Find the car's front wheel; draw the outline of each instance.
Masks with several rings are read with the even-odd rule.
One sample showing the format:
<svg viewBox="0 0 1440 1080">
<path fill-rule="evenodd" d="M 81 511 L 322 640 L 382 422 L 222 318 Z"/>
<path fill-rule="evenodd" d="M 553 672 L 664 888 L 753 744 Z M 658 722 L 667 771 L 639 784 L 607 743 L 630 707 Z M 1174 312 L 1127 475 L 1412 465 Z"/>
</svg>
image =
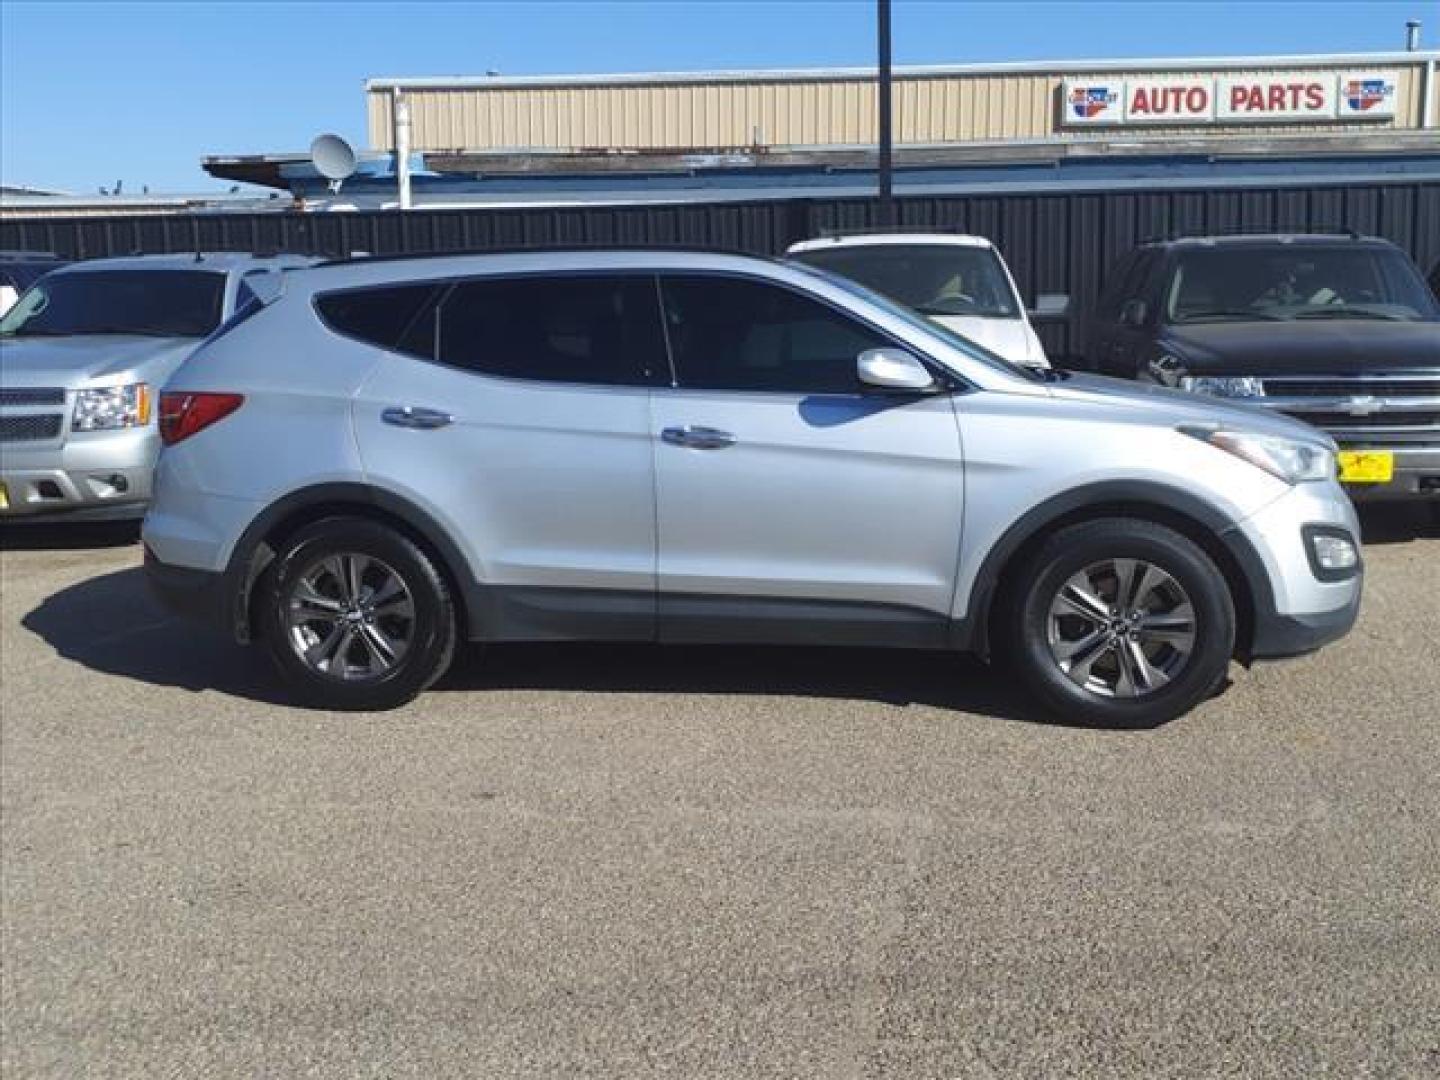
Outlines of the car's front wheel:
<svg viewBox="0 0 1440 1080">
<path fill-rule="evenodd" d="M 429 556 L 409 538 L 381 523 L 355 518 L 331 518 L 306 526 L 286 542 L 261 584 L 259 617 L 262 637 L 286 681 L 307 704 L 341 710 L 391 709 L 413 699 L 443 674 L 452 658 L 456 637 L 454 608 L 444 577 Z"/>
<path fill-rule="evenodd" d="M 1035 552 L 1018 574 L 1007 602 L 1006 658 L 1028 687 L 1059 717 L 1090 725 L 1125 727 L 1152 726 L 1180 716 L 1212 693 L 1224 676 L 1234 649 L 1236 630 L 1234 604 L 1224 577 L 1201 547 L 1170 528 L 1145 520 L 1114 518 L 1079 523 L 1056 532 Z"/>
</svg>

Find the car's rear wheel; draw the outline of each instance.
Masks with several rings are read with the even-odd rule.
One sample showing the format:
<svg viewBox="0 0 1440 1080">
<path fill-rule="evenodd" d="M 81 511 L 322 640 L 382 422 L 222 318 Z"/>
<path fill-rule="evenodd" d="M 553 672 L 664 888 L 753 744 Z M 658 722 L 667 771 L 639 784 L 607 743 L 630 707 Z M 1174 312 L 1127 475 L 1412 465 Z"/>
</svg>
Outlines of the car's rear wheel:
<svg viewBox="0 0 1440 1080">
<path fill-rule="evenodd" d="M 1122 727 L 1149 727 L 1180 716 L 1212 693 L 1224 676 L 1234 649 L 1236 629 L 1234 605 L 1223 575 L 1203 550 L 1180 533 L 1151 521 L 1118 518 L 1079 523 L 1052 535 L 1021 569 L 1008 600 L 1007 659 L 1034 693 L 1059 717 L 1087 724 Z"/>
<path fill-rule="evenodd" d="M 306 703 L 333 709 L 388 709 L 408 702 L 439 678 L 450 664 L 456 637 L 454 608 L 444 577 L 429 556 L 406 536 L 382 524 L 357 518 L 332 518 L 309 525 L 286 542 L 261 586 L 259 618 L 267 648 L 289 684 Z"/>
</svg>

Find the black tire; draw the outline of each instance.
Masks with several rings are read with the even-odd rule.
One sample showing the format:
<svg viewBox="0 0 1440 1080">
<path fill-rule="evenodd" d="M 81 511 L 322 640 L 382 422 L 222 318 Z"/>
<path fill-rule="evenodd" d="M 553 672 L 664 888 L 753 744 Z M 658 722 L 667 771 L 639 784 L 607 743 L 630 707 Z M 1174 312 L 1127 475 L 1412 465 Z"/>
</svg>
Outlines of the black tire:
<svg viewBox="0 0 1440 1080">
<path fill-rule="evenodd" d="M 1002 659 L 1027 687 L 1059 720 L 1091 726 L 1126 728 L 1152 727 L 1180 716 L 1213 693 L 1224 677 L 1234 650 L 1236 631 L 1235 607 L 1224 576 L 1202 548 L 1171 528 L 1140 519 L 1106 518 L 1065 527 L 1046 540 L 1013 577 L 1000 611 L 1006 613 L 999 630 L 1005 653 Z M 1114 560 L 1139 560 L 1171 578 L 1150 593 L 1160 607 L 1169 596 L 1173 612 L 1185 611 L 1175 600 L 1187 601 L 1193 629 L 1190 643 L 1167 644 L 1156 637 L 1175 637 L 1158 630 L 1134 630 L 1128 643 L 1124 627 L 1186 621 L 1163 613 L 1126 624 L 1123 610 L 1116 645 L 1107 644 L 1116 630 L 1115 617 L 1071 616 L 1069 606 L 1059 599 L 1062 586 Z M 1097 652 L 1094 669 L 1067 659 L 1073 679 L 1052 647 L 1052 625 L 1060 649 L 1099 639 L 1101 645 L 1076 654 L 1082 661 Z M 1136 644 L 1150 652 L 1139 669 L 1131 658 Z M 1147 680 L 1155 687 L 1125 697 L 1123 686 L 1139 687 Z M 1104 688 L 1107 670 L 1114 672 L 1113 685 Z M 1101 586 L 1091 593 L 1110 603 Z M 1070 625 L 1079 627 L 1069 638 L 1062 632 Z M 1139 571 L 1131 577 L 1152 580 Z M 1105 584 L 1104 571 L 1094 581 Z M 1118 592 L 1118 574 L 1112 579 Z"/>
<path fill-rule="evenodd" d="M 352 517 L 337 517 L 314 522 L 288 539 L 257 587 L 256 621 L 267 649 L 295 696 L 307 705 L 337 710 L 386 710 L 408 703 L 432 684 L 449 668 L 456 644 L 455 609 L 446 581 L 432 559 L 408 537 L 378 522 Z M 317 580 L 324 602 L 337 605 L 347 590 L 340 577 L 322 570 L 325 565 L 358 569 L 369 580 L 356 591 L 362 598 L 378 579 L 383 589 L 395 577 L 406 591 L 395 610 L 343 615 L 317 614 L 317 622 L 295 623 L 313 609 L 296 594 L 304 584 L 313 597 Z M 334 628 L 342 636 L 331 652 L 328 674 L 301 656 L 301 642 L 313 640 L 312 652 L 318 652 Z M 396 649 L 388 662 L 361 621 L 381 632 L 375 639 Z M 373 673 L 361 670 L 362 663 L 376 667 Z M 334 580 L 338 588 L 326 589 L 326 583 Z"/>
</svg>

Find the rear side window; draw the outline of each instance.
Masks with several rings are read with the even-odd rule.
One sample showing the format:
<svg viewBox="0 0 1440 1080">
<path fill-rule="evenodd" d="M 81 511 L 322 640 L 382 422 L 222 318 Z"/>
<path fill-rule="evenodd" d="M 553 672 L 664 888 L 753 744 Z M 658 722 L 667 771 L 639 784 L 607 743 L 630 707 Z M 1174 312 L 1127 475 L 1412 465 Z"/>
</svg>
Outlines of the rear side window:
<svg viewBox="0 0 1440 1080">
<path fill-rule="evenodd" d="M 855 367 L 858 354 L 868 349 L 888 346 L 892 343 L 867 327 L 817 301 L 776 285 L 742 279 L 700 276 L 675 276 L 662 279 L 665 321 L 679 385 L 687 388 L 812 394 L 853 394 L 861 390 Z"/>
<path fill-rule="evenodd" d="M 434 358 L 434 304 L 445 287 L 432 284 L 420 284 L 344 291 L 322 295 L 316 301 L 316 307 L 325 323 L 337 332 L 383 348 L 409 353 L 427 359 Z"/>
<path fill-rule="evenodd" d="M 476 279 L 457 283 L 442 301 L 438 319 L 438 359 L 448 365 L 488 375 L 540 381 L 610 385 L 651 385 L 668 382 L 669 376 L 653 276 L 578 275 L 570 277 L 528 277 Z"/>
</svg>

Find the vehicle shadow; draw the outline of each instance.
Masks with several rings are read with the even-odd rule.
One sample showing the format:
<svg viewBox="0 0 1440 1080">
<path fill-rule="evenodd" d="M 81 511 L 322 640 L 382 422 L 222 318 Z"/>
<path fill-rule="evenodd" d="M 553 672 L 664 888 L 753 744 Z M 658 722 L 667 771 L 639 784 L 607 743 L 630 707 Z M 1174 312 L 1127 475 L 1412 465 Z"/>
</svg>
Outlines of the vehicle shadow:
<svg viewBox="0 0 1440 1080">
<path fill-rule="evenodd" d="M 488 690 L 551 690 L 620 693 L 790 696 L 870 701 L 891 706 L 928 706 L 1012 721 L 1080 727 L 1042 712 L 1003 675 L 972 658 L 945 653 L 876 649 L 854 649 L 568 644 L 539 644 L 462 648 L 453 667 L 431 693 L 483 693 Z M 240 648 L 224 638 L 171 617 L 150 597 L 141 570 L 135 567 L 84 580 L 49 597 L 22 619 L 23 626 L 49 644 L 60 656 L 91 669 L 158 686 L 221 693 L 268 705 L 293 705 L 283 683 L 260 650 Z"/>
<path fill-rule="evenodd" d="M 126 546 L 138 543 L 140 534 L 140 521 L 115 522 L 82 522 L 30 524 L 7 523 L 0 526 L 0 551 L 62 550 L 95 549 Z"/>
<path fill-rule="evenodd" d="M 1402 543 L 1424 538 L 1440 538 L 1440 512 L 1434 504 L 1410 502 L 1362 504 L 1357 507 L 1364 545 Z"/>
</svg>

